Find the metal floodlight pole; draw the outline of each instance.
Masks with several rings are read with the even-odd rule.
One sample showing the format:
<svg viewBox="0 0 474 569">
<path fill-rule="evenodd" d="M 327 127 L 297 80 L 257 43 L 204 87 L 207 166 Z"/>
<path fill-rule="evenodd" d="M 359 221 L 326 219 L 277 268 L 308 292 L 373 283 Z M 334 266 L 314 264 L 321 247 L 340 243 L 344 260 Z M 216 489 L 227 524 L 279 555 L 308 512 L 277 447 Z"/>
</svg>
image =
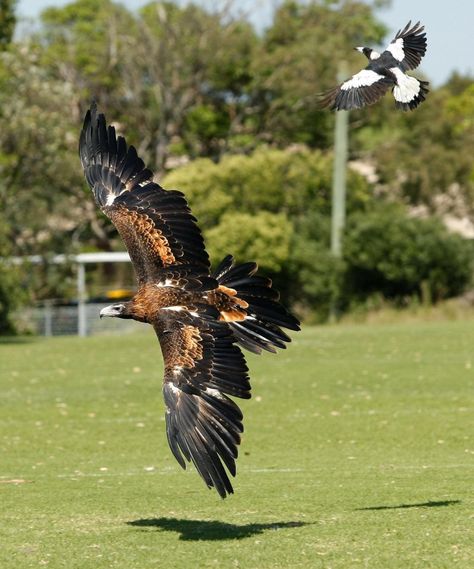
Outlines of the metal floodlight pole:
<svg viewBox="0 0 474 569">
<path fill-rule="evenodd" d="M 77 269 L 77 294 L 78 298 L 77 311 L 78 331 L 78 335 L 83 337 L 87 335 L 87 330 L 86 307 L 85 300 L 86 302 L 86 289 L 85 266 L 84 262 L 78 262 Z"/>
<path fill-rule="evenodd" d="M 342 257 L 342 240 L 345 223 L 346 213 L 346 189 L 347 169 L 348 147 L 348 111 L 336 111 L 335 120 L 334 165 L 333 170 L 332 193 L 331 247 L 331 253 L 337 258 Z M 338 82 L 341 83 L 347 78 L 348 72 L 347 62 L 341 62 L 338 72 Z M 336 299 L 332 299 L 330 310 L 330 321 L 335 321 L 338 313 Z"/>
<path fill-rule="evenodd" d="M 333 171 L 332 198 L 331 248 L 332 254 L 339 258 L 342 254 L 342 236 L 344 228 L 346 215 L 345 210 L 348 146 L 348 111 L 336 111 L 335 125 L 334 162 Z M 338 82 L 342 83 L 348 76 L 347 63 L 342 62 L 338 72 Z"/>
</svg>

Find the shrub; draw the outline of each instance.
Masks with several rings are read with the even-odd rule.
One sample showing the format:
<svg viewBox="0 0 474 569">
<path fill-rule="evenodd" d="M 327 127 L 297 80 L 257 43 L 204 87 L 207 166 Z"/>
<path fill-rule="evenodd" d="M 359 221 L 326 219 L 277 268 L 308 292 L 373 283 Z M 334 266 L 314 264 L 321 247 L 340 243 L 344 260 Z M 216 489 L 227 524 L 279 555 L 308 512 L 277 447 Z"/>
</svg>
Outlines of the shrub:
<svg viewBox="0 0 474 569">
<path fill-rule="evenodd" d="M 11 335 L 16 333 L 13 317 L 14 310 L 18 308 L 25 295 L 24 291 L 20 284 L 19 274 L 16 268 L 10 265 L 0 259 L 0 335 Z"/>
<path fill-rule="evenodd" d="M 275 214 L 268 212 L 260 212 L 254 215 L 236 212 L 238 213 L 226 213 L 221 219 L 219 224 L 206 232 L 206 236 L 212 261 L 215 265 L 227 254 L 233 254 L 237 262 L 256 261 L 264 273 L 273 274 L 281 272 L 288 263 L 290 252 L 290 244 L 293 231 L 293 227 L 284 214 Z"/>
<path fill-rule="evenodd" d="M 292 243 L 289 267 L 289 277 L 292 281 L 288 291 L 290 300 L 297 308 L 300 313 L 308 319 L 317 322 L 323 322 L 327 320 L 332 309 L 337 309 L 341 303 L 342 280 L 344 272 L 344 261 L 333 256 L 330 251 L 329 239 L 330 233 L 330 217 L 312 212 L 299 221 L 296 227 Z"/>
<path fill-rule="evenodd" d="M 364 300 L 375 293 L 381 293 L 385 298 L 392 299 L 402 303 L 404 298 L 415 296 L 424 301 L 434 302 L 461 294 L 470 283 L 472 274 L 472 246 L 467 240 L 455 234 L 451 234 L 439 220 L 408 217 L 400 208 L 385 206 L 370 213 L 354 215 L 348 225 L 344 245 L 344 258 L 346 265 L 344 298 L 349 299 Z"/>
<path fill-rule="evenodd" d="M 332 172 L 332 156 L 318 151 L 312 151 L 302 146 L 286 150 L 279 150 L 260 146 L 252 155 L 234 155 L 226 156 L 217 164 L 208 159 L 198 159 L 169 173 L 163 181 L 164 187 L 168 189 L 178 189 L 184 192 L 194 213 L 203 229 L 219 224 L 222 214 L 238 212 L 256 214 L 263 211 L 274 213 L 284 212 L 295 223 L 309 212 L 326 215 L 330 215 L 331 199 L 330 193 Z M 370 199 L 370 186 L 364 178 L 351 170 L 348 177 L 348 208 L 355 210 L 365 206 Z"/>
</svg>

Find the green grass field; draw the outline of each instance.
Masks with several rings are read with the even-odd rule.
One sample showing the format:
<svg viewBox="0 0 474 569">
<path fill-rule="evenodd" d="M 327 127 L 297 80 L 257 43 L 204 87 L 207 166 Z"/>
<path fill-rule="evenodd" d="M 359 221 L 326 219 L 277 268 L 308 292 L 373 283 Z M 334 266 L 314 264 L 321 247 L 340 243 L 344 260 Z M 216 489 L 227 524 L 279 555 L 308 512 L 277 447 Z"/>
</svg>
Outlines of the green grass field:
<svg viewBox="0 0 474 569">
<path fill-rule="evenodd" d="M 181 471 L 168 449 L 164 427 L 164 408 L 161 395 L 162 366 L 160 350 L 153 333 L 122 336 L 20 340 L 0 343 L 1 434 L 0 503 L 0 565 L 3 569 L 47 566 L 51 568 L 258 568 L 392 569 L 474 567 L 474 388 L 474 321 L 401 325 L 305 328 L 286 352 L 249 358 L 254 398 L 242 403 L 246 429 L 241 447 L 234 495 L 223 501 L 205 486 L 194 470 Z"/>
</svg>

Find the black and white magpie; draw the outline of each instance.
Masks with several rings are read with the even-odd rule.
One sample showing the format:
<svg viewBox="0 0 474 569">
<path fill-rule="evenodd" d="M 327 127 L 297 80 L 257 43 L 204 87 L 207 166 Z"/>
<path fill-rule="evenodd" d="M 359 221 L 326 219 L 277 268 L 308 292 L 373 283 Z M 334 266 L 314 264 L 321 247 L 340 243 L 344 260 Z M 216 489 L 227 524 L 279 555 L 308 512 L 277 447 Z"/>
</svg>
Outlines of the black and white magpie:
<svg viewBox="0 0 474 569">
<path fill-rule="evenodd" d="M 424 28 L 419 22 L 411 27 L 411 20 L 403 29 L 398 31 L 395 37 L 382 54 L 368 47 L 358 47 L 354 48 L 366 56 L 369 62 L 365 69 L 361 70 L 343 83 L 321 95 L 320 103 L 322 107 L 329 107 L 333 110 L 346 110 L 357 109 L 375 103 L 391 88 L 395 99 L 397 108 L 405 111 L 414 109 L 424 100 L 428 90 L 428 82 L 417 79 L 406 74 L 407 70 L 415 69 L 419 64 L 426 51 L 427 42 Z"/>
</svg>

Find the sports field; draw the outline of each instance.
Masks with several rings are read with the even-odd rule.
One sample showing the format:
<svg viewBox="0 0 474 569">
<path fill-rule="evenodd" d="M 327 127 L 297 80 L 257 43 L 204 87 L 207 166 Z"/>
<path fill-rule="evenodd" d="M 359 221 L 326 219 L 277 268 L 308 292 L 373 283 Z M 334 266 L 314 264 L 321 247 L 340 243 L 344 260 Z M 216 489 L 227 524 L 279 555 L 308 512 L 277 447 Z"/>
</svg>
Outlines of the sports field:
<svg viewBox="0 0 474 569">
<path fill-rule="evenodd" d="M 461 322 L 400 325 L 318 327 L 304 329 L 285 353 L 249 358 L 253 387 L 253 399 L 241 402 L 246 428 L 240 452 L 234 495 L 224 501 L 206 487 L 193 469 L 182 471 L 167 448 L 161 392 L 162 365 L 159 347 L 153 333 L 88 338 L 28 339 L 0 343 L 1 462 L 0 467 L 0 565 L 1 569 L 38 567 L 147 569 L 152 568 L 314 568 L 318 569 L 474 568 L 474 322 Z"/>
</svg>

